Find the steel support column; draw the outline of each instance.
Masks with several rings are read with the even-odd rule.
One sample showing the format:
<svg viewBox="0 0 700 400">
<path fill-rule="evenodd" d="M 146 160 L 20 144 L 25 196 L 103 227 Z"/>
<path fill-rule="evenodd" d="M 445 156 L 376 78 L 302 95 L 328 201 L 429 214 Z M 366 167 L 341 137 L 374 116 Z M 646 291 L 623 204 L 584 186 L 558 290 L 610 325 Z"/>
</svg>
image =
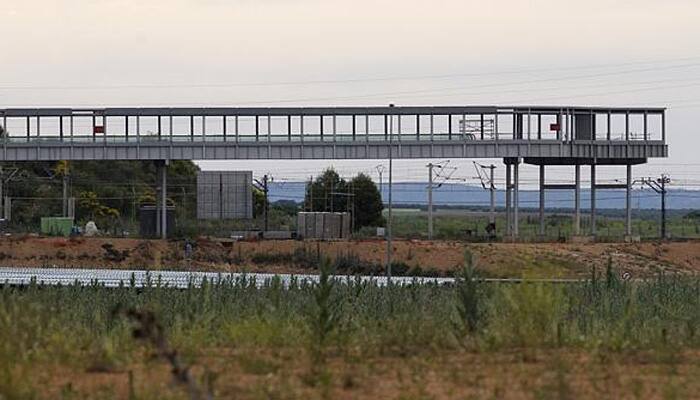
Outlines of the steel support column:
<svg viewBox="0 0 700 400">
<path fill-rule="evenodd" d="M 494 180 L 494 175 L 495 165 L 492 164 L 490 168 L 490 214 L 490 218 L 489 222 L 495 227 L 496 219 L 495 194 L 496 190 Z"/>
<path fill-rule="evenodd" d="M 167 239 L 167 168 L 168 162 L 164 161 L 161 167 L 161 180 L 160 184 L 161 190 L 161 230 L 161 239 Z"/>
<path fill-rule="evenodd" d="M 160 161 L 155 161 L 156 173 L 155 194 L 154 198 L 155 214 L 155 236 L 160 238 L 161 234 L 161 229 L 162 225 L 161 220 L 161 201 L 160 203 L 161 194 L 160 196 L 162 185 L 161 179 L 162 177 L 162 166 Z"/>
<path fill-rule="evenodd" d="M 69 212 L 69 200 L 68 202 L 69 194 L 69 179 L 68 170 L 64 170 L 62 178 L 62 213 L 63 217 L 68 217 L 70 213 Z"/>
<path fill-rule="evenodd" d="M 12 201 L 11 197 L 7 196 L 5 196 L 3 200 L 4 204 L 3 205 L 4 216 L 3 216 L 5 220 L 10 221 L 12 218 Z"/>
<path fill-rule="evenodd" d="M 513 188 L 513 237 L 516 238 L 519 236 L 519 167 L 520 159 L 518 158 L 516 162 L 513 166 L 514 173 L 513 174 L 514 179 Z"/>
<path fill-rule="evenodd" d="M 545 165 L 540 165 L 539 168 L 539 215 L 539 235 L 544 238 L 545 234 Z"/>
<path fill-rule="evenodd" d="M 575 208 L 574 215 L 574 235 L 580 235 L 581 227 L 581 182 L 580 165 L 575 165 L 575 179 L 574 208 Z"/>
<path fill-rule="evenodd" d="M 433 239 L 433 172 L 434 164 L 430 162 L 427 166 L 429 171 L 428 190 L 428 239 L 431 240 Z"/>
<path fill-rule="evenodd" d="M 628 237 L 632 235 L 632 200 L 631 196 L 632 184 L 632 165 L 627 164 L 626 169 L 626 205 L 625 203 L 626 211 L 626 221 L 625 226 L 626 230 L 626 234 Z"/>
<path fill-rule="evenodd" d="M 506 170 L 505 197 L 505 206 L 506 232 L 506 236 L 510 237 L 512 233 L 511 216 L 511 164 L 505 163 Z"/>
<path fill-rule="evenodd" d="M 596 209 L 596 165 L 592 163 L 591 168 L 590 196 L 591 216 L 590 222 L 591 226 L 590 231 L 592 236 L 596 236 L 597 232 Z"/>
</svg>

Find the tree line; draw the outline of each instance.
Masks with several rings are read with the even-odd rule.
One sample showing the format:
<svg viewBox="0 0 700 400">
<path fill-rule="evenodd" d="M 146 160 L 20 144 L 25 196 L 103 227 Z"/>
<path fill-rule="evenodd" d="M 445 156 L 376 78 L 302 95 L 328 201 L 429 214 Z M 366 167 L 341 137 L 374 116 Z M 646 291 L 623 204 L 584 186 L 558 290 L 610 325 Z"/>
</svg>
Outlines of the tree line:
<svg viewBox="0 0 700 400">
<path fill-rule="evenodd" d="M 76 222 L 82 224 L 91 220 L 104 227 L 123 225 L 138 220 L 139 209 L 143 204 L 155 204 L 157 179 L 155 163 L 147 161 L 60 161 L 46 162 L 0 163 L 0 175 L 3 185 L 3 195 L 12 198 L 12 226 L 30 230 L 38 226 L 41 217 L 62 215 L 62 189 L 64 177 L 68 177 L 70 191 L 69 196 L 75 198 L 75 212 Z M 361 173 L 350 179 L 341 178 L 334 169 L 330 168 L 308 182 L 303 203 L 271 205 L 271 209 L 293 216 L 299 208 L 306 211 L 351 212 L 355 229 L 367 226 L 380 226 L 384 224 L 382 199 L 378 187 L 369 176 Z M 196 219 L 196 178 L 199 168 L 191 161 L 172 161 L 168 168 L 168 204 L 175 205 L 178 219 L 183 221 Z M 254 216 L 260 217 L 266 201 L 262 192 L 254 187 Z"/>
<path fill-rule="evenodd" d="M 306 187 L 304 205 L 304 211 L 329 212 L 351 212 L 355 229 L 367 226 L 380 226 L 384 225 L 382 198 L 378 187 L 368 175 L 361 173 L 349 180 L 340 177 L 338 173 L 332 168 L 328 168 L 319 176 L 308 181 Z"/>
</svg>

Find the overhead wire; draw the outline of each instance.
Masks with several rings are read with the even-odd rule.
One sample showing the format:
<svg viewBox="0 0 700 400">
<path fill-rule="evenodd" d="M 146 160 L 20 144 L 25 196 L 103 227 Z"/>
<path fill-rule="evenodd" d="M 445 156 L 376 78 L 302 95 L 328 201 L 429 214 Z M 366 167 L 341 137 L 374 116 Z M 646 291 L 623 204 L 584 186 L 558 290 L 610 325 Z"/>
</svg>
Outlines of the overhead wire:
<svg viewBox="0 0 700 400">
<path fill-rule="evenodd" d="M 93 89 L 97 90 L 135 88 L 145 88 L 149 89 L 160 88 L 201 88 L 279 86 L 290 86 L 320 84 L 356 83 L 363 82 L 432 80 L 437 79 L 494 76 L 559 71 L 612 68 L 624 66 L 658 64 L 665 64 L 683 61 L 699 60 L 700 57 L 684 57 L 672 59 L 639 61 L 618 63 L 592 64 L 577 66 L 565 66 L 538 68 L 528 68 L 511 70 L 493 71 L 470 73 L 401 76 L 352 78 L 342 79 L 312 80 L 252 82 L 206 83 L 185 84 L 177 83 L 134 83 L 110 85 L 30 85 L 0 84 L 0 90 L 65 90 L 78 89 L 82 90 Z"/>
<path fill-rule="evenodd" d="M 434 97 L 439 96 L 446 91 L 452 90 L 503 87 L 548 82 L 588 79 L 613 76 L 626 75 L 636 73 L 651 72 L 655 72 L 672 69 L 700 67 L 700 63 L 686 63 L 684 64 L 677 64 L 647 68 L 642 68 L 603 72 L 592 74 L 575 75 L 560 77 L 551 77 L 534 79 L 512 82 L 503 82 L 473 85 L 463 86 L 452 86 L 435 88 L 412 90 L 388 91 L 351 95 L 279 99 L 238 101 L 238 103 L 253 104 L 260 104 L 264 103 L 275 104 L 294 103 L 316 101 L 344 100 L 390 96 L 403 96 L 422 93 L 426 95 L 422 97 Z M 438 93 L 431 96 L 427 94 L 438 91 Z M 196 105 L 191 103 L 180 103 L 178 104 Z M 176 105 L 171 102 L 170 105 Z"/>
</svg>

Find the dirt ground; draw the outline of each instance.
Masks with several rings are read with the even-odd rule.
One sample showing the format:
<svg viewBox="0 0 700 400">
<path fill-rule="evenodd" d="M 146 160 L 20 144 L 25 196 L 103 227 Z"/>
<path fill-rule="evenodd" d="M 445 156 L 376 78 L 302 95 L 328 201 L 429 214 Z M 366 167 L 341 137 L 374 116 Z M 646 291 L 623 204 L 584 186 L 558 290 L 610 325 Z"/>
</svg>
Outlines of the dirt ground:
<svg viewBox="0 0 700 400">
<path fill-rule="evenodd" d="M 262 352 L 249 349 L 218 349 L 214 351 L 203 351 L 194 361 L 192 372 L 201 389 L 207 381 L 215 398 L 266 399 L 358 399 L 584 399 L 645 399 L 698 398 L 700 384 L 696 378 L 699 371 L 698 353 L 591 353 L 575 350 L 551 350 L 537 349 L 502 352 L 473 353 L 462 351 L 407 355 L 403 357 L 384 356 L 355 358 L 351 355 L 330 357 L 324 364 L 312 364 L 307 355 L 282 349 L 272 352 Z M 150 358 L 147 362 L 131 363 L 116 369 L 93 371 L 77 366 L 45 370 L 34 377 L 42 398 L 88 398 L 100 394 L 99 398 L 188 398 L 186 386 L 175 384 L 165 361 Z"/>
<path fill-rule="evenodd" d="M 314 266 L 307 261 L 320 254 L 334 259 L 341 257 L 359 260 L 365 265 L 381 266 L 385 262 L 386 242 L 377 240 L 316 242 L 312 241 L 273 241 L 243 242 L 221 241 L 202 238 L 195 241 L 189 259 L 185 258 L 185 245 L 183 241 L 98 238 L 46 238 L 31 236 L 12 236 L 0 239 L 0 267 L 81 267 L 94 268 L 203 270 L 248 272 L 303 273 L 313 272 Z M 629 272 L 633 277 L 650 277 L 662 271 L 669 273 L 695 274 L 700 271 L 700 241 L 675 242 L 567 244 L 557 243 L 504 243 L 474 244 L 451 241 L 400 241 L 394 241 L 394 260 L 412 268 L 420 267 L 420 271 L 441 275 L 449 275 L 464 263 L 464 254 L 467 249 L 472 252 L 483 275 L 495 277 L 581 277 L 589 275 L 593 266 L 602 271 L 610 259 L 617 270 Z"/>
</svg>

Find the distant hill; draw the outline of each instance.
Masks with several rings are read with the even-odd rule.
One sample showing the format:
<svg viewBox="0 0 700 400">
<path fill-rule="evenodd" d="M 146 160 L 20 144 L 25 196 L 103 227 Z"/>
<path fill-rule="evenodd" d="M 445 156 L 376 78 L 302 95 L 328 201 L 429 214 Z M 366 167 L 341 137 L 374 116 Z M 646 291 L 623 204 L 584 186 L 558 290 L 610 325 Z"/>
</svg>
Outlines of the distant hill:
<svg viewBox="0 0 700 400">
<path fill-rule="evenodd" d="M 439 206 L 489 206 L 489 192 L 478 186 L 473 186 L 447 183 L 433 191 L 434 205 Z M 393 201 L 395 205 L 427 205 L 426 183 L 412 182 L 400 182 L 393 185 Z M 306 182 L 284 182 L 282 183 L 272 183 L 270 191 L 271 201 L 288 200 L 303 202 Z M 669 191 L 667 199 L 667 208 L 672 209 L 700 209 L 700 191 L 674 189 Z M 622 209 L 625 205 L 625 190 L 599 190 L 597 194 L 597 209 Z M 564 209 L 573 208 L 574 195 L 573 191 L 561 190 L 551 190 L 546 192 L 546 207 Z M 660 196 L 652 191 L 636 189 L 633 192 L 633 208 L 638 209 L 660 209 Z M 530 189 L 521 189 L 519 194 L 521 207 L 526 208 L 534 208 L 539 206 L 539 191 Z M 581 207 L 590 208 L 590 193 L 588 189 L 582 189 Z M 496 193 L 496 206 L 503 206 L 505 202 L 505 193 L 502 189 Z M 388 185 L 384 184 L 382 188 L 382 195 L 385 202 L 387 201 Z"/>
</svg>

